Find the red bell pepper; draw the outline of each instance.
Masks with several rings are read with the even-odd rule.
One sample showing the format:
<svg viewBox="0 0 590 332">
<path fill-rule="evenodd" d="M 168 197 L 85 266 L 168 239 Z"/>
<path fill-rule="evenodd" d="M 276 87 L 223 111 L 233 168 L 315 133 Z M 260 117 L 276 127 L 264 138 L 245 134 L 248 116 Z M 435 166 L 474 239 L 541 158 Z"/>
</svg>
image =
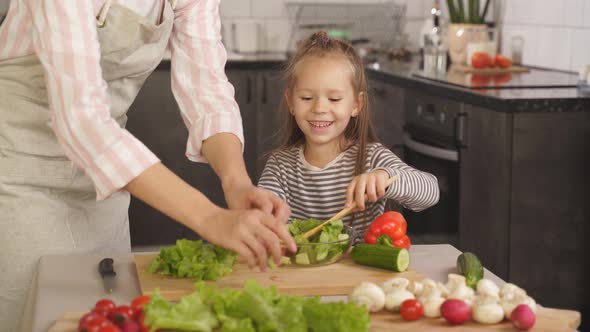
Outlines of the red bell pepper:
<svg viewBox="0 0 590 332">
<path fill-rule="evenodd" d="M 406 235 L 407 223 L 403 216 L 399 213 L 394 211 L 388 211 L 375 219 L 370 226 L 365 236 L 365 242 L 369 244 L 375 244 L 379 243 L 393 246 L 401 248 L 409 248 L 411 244 L 409 237 Z"/>
</svg>

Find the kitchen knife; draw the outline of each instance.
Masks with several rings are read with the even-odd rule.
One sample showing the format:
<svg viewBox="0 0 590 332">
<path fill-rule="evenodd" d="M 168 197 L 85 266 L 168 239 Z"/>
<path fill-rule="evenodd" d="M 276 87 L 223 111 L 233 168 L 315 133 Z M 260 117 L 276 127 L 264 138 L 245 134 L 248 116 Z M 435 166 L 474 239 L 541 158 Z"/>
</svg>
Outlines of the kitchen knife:
<svg viewBox="0 0 590 332">
<path fill-rule="evenodd" d="M 99 263 L 98 269 L 101 276 L 103 280 L 105 291 L 110 293 L 113 291 L 115 284 L 115 279 L 116 273 L 114 270 L 113 264 L 114 262 L 112 258 L 103 258 Z"/>
</svg>

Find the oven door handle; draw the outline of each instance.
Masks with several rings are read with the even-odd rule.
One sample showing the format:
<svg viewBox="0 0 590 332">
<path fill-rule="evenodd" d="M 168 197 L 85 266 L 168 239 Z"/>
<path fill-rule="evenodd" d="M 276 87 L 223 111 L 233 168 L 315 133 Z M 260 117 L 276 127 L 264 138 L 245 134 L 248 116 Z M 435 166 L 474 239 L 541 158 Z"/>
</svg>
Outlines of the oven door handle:
<svg viewBox="0 0 590 332">
<path fill-rule="evenodd" d="M 403 140 L 405 146 L 415 151 L 430 157 L 451 161 L 456 162 L 459 160 L 458 156 L 458 152 L 455 150 L 450 150 L 436 147 L 418 142 L 412 139 L 408 133 L 404 133 Z"/>
</svg>

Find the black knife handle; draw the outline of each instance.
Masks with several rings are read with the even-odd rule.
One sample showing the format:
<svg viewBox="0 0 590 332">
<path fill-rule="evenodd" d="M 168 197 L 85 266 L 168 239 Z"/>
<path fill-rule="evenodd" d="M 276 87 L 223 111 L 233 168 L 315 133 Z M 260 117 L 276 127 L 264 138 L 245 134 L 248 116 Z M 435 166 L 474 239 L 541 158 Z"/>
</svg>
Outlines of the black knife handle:
<svg viewBox="0 0 590 332">
<path fill-rule="evenodd" d="M 100 261 L 99 266 L 99 272 L 103 277 L 107 275 L 111 275 L 115 277 L 116 273 L 114 270 L 113 264 L 114 262 L 112 258 L 105 258 Z"/>
</svg>

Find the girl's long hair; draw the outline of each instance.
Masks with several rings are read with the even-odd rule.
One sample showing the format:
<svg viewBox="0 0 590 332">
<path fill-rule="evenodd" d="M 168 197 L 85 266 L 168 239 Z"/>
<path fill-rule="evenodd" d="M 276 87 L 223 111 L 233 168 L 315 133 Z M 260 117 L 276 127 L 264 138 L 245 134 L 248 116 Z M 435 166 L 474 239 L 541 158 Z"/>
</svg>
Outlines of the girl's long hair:
<svg viewBox="0 0 590 332">
<path fill-rule="evenodd" d="M 288 110 L 287 96 L 291 95 L 296 81 L 296 66 L 307 57 L 316 56 L 340 55 L 350 63 L 352 75 L 351 80 L 356 99 L 361 92 L 362 98 L 358 115 L 351 119 L 344 133 L 346 140 L 351 145 L 340 147 L 343 151 L 353 145 L 359 145 L 355 163 L 355 176 L 365 172 L 366 144 L 378 141 L 370 118 L 368 103 L 368 85 L 362 61 L 352 46 L 347 42 L 329 37 L 325 31 L 320 31 L 299 42 L 296 53 L 290 58 L 284 73 L 284 80 L 286 84 L 281 103 L 281 110 L 284 121 L 282 132 L 284 136 L 280 149 L 286 149 L 304 144 L 305 136 Z"/>
</svg>

